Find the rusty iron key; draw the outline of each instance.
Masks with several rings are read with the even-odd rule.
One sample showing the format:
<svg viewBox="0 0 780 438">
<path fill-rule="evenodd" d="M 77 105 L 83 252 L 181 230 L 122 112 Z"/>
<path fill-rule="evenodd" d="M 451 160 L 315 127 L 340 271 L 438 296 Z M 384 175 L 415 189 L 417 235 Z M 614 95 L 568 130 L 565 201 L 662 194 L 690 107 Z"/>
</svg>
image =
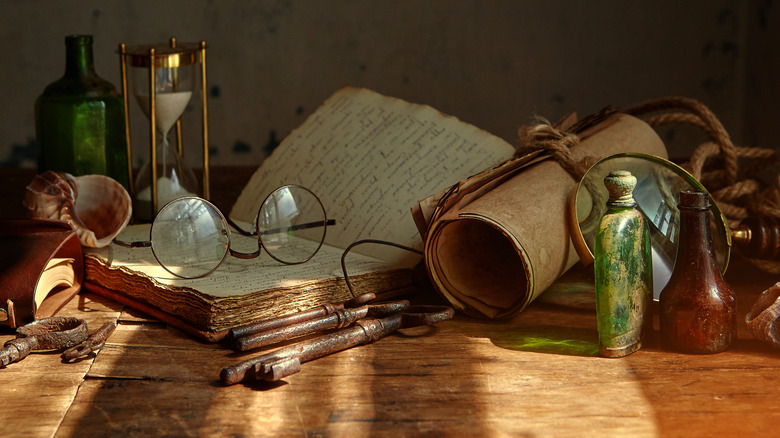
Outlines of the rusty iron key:
<svg viewBox="0 0 780 438">
<path fill-rule="evenodd" d="M 237 339 L 257 334 L 263 332 L 287 326 L 331 314 L 339 310 L 361 306 L 376 298 L 375 294 L 371 293 L 367 293 L 358 296 L 350 300 L 338 303 L 328 303 L 313 308 L 268 319 L 255 323 L 233 328 L 228 331 L 227 337 L 229 341 L 233 342 Z"/>
<path fill-rule="evenodd" d="M 354 308 L 344 308 L 324 316 L 276 328 L 239 338 L 233 341 L 233 348 L 237 351 L 246 351 L 274 344 L 316 332 L 331 329 L 336 329 L 346 327 L 361 319 L 368 317 L 380 317 L 398 313 L 410 306 L 408 299 L 385 303 L 368 305 Z"/>
<path fill-rule="evenodd" d="M 303 341 L 245 361 L 223 368 L 220 375 L 221 382 L 227 386 L 250 380 L 276 381 L 301 371 L 301 364 L 325 356 L 356 346 L 373 342 L 401 328 L 429 325 L 452 318 L 455 312 L 451 307 L 441 306 L 413 306 L 401 312 L 382 318 L 370 318 L 357 321 L 353 326 L 339 330 L 330 334 Z"/>
</svg>

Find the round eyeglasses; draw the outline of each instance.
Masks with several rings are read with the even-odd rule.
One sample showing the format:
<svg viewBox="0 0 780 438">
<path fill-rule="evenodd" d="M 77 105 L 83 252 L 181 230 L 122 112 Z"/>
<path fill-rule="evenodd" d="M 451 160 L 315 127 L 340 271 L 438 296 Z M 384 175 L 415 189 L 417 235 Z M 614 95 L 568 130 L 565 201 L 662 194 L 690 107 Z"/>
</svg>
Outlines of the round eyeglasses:
<svg viewBox="0 0 780 438">
<path fill-rule="evenodd" d="M 167 271 L 178 277 L 191 279 L 204 277 L 215 271 L 229 254 L 238 258 L 249 259 L 258 257 L 263 248 L 274 259 L 285 264 L 300 264 L 309 260 L 318 252 L 324 241 L 328 225 L 335 225 L 335 220 L 327 219 L 324 207 L 318 197 L 307 188 L 297 185 L 285 185 L 274 190 L 262 203 L 255 220 L 253 231 L 247 231 L 225 217 L 219 209 L 207 200 L 196 197 L 179 198 L 165 205 L 157 214 L 151 227 L 149 241 L 133 242 L 113 241 L 118 245 L 132 248 L 149 247 L 158 263 Z M 258 250 L 249 254 L 232 250 L 230 243 L 231 235 L 230 226 L 234 227 L 240 234 L 258 237 Z"/>
</svg>

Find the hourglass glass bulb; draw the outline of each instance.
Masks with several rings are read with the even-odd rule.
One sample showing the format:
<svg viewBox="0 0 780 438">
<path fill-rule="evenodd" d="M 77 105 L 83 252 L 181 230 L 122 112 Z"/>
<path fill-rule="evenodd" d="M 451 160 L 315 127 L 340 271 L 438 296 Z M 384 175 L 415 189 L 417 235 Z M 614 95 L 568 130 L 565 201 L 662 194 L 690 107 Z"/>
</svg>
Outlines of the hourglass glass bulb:
<svg viewBox="0 0 780 438">
<path fill-rule="evenodd" d="M 134 209 L 141 220 L 150 220 L 164 206 L 170 201 L 187 196 L 195 196 L 198 191 L 198 184 L 193 172 L 183 163 L 181 155 L 181 139 L 177 134 L 176 141 L 178 148 L 172 149 L 169 145 L 169 133 L 186 110 L 193 93 L 194 79 L 196 72 L 194 63 L 184 59 L 174 46 L 150 48 L 149 55 L 152 60 L 143 68 L 135 70 L 133 88 L 136 99 L 144 113 L 152 122 L 162 140 L 156 142 L 156 158 L 154 167 L 150 161 L 138 173 L 135 185 L 136 189 L 136 197 Z M 156 167 L 156 176 L 151 174 Z"/>
</svg>

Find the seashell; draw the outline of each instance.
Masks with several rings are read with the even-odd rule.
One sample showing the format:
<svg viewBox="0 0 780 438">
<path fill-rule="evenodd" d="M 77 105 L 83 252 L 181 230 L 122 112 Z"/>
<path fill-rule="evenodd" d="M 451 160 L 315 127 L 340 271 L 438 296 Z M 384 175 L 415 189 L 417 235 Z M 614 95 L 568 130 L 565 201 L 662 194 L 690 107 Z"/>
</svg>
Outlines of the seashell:
<svg viewBox="0 0 780 438">
<path fill-rule="evenodd" d="M 87 175 L 75 177 L 67 173 L 48 171 L 36 176 L 27 187 L 24 203 L 28 210 L 28 216 L 32 218 L 58 219 L 68 222 L 76 231 L 82 246 L 100 248 L 109 244 L 128 224 L 132 214 L 132 203 L 128 191 L 114 179 L 101 175 Z"/>
<path fill-rule="evenodd" d="M 746 316 L 746 320 L 749 331 L 756 338 L 763 341 L 771 343 L 775 348 L 780 348 L 780 322 L 777 321 L 780 316 L 780 283 L 777 283 L 761 294 Z"/>
</svg>

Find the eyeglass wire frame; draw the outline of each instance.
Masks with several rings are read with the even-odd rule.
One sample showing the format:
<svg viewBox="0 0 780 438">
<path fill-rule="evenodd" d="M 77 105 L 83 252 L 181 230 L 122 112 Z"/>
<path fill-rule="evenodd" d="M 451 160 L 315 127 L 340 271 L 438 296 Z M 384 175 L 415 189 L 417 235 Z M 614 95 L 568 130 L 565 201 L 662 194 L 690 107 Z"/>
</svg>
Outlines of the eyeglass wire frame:
<svg viewBox="0 0 780 438">
<path fill-rule="evenodd" d="M 354 247 L 365 244 L 376 244 L 392 246 L 401 249 L 420 255 L 424 255 L 422 251 L 400 244 L 393 242 L 375 239 L 361 239 L 354 242 L 347 246 L 341 256 L 341 265 L 344 278 L 347 287 L 351 295 L 355 298 L 357 297 L 347 271 L 346 264 L 346 258 L 348 254 Z"/>
<path fill-rule="evenodd" d="M 294 265 L 306 263 L 318 253 L 324 243 L 328 227 L 336 224 L 336 219 L 328 219 L 323 204 L 317 195 L 307 188 L 296 184 L 288 184 L 279 187 L 272 191 L 261 203 L 255 219 L 255 230 L 250 232 L 245 230 L 223 214 L 221 210 L 208 200 L 194 196 L 178 198 L 167 203 L 160 211 L 161 212 L 173 204 L 191 199 L 200 201 L 213 211 L 217 213 L 222 224 L 222 231 L 227 238 L 227 249 L 218 263 L 208 272 L 194 276 L 183 276 L 173 271 L 161 262 L 154 248 L 152 237 L 156 220 L 151 224 L 149 241 L 128 242 L 114 239 L 113 243 L 126 248 L 150 248 L 157 263 L 168 272 L 180 278 L 195 279 L 206 277 L 218 269 L 226 259 L 228 254 L 233 257 L 241 259 L 250 259 L 257 258 L 264 247 L 271 258 L 285 265 Z M 258 232 L 261 212 L 269 199 L 275 194 L 281 190 L 290 188 L 301 189 L 313 196 L 323 213 L 325 219 L 321 222 L 312 222 L 294 225 L 282 228 L 277 228 Z M 325 228 L 317 248 L 307 257 L 299 261 L 290 262 L 279 258 L 266 248 L 262 240 L 262 234 L 276 233 L 282 231 L 292 231 L 313 228 L 321 226 Z M 231 249 L 231 234 L 230 227 L 234 227 L 239 234 L 249 237 L 257 237 L 258 249 L 250 254 Z"/>
</svg>

